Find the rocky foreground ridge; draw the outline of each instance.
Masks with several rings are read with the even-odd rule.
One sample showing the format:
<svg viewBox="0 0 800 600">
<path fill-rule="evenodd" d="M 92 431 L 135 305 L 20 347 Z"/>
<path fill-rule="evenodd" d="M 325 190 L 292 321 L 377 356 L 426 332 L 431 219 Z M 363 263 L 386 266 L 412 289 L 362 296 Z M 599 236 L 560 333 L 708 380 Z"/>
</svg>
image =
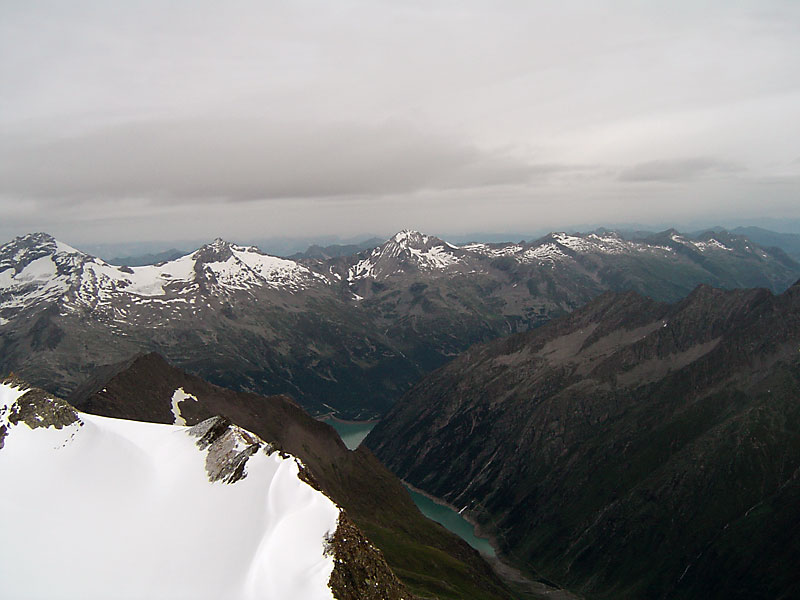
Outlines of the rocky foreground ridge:
<svg viewBox="0 0 800 600">
<path fill-rule="evenodd" d="M 473 598 L 477 600 L 504 600 L 512 596 L 480 555 L 465 542 L 421 515 L 400 481 L 385 468 L 365 446 L 349 451 L 332 427 L 311 417 L 289 398 L 282 396 L 265 397 L 221 388 L 169 365 L 159 355 L 151 353 L 99 371 L 70 397 L 70 401 L 86 413 L 162 424 L 185 423 L 191 426 L 205 421 L 215 415 L 220 415 L 270 441 L 273 447 L 298 457 L 313 477 L 314 484 L 346 511 L 347 515 L 363 534 L 359 538 L 380 549 L 389 566 L 411 592 L 421 597 L 445 599 Z M 366 574 L 361 581 L 374 578 Z"/>
<path fill-rule="evenodd" d="M 370 434 L 365 443 L 399 476 L 460 508 L 479 522 L 517 562 L 588 598 L 794 598 L 800 595 L 800 401 L 800 281 L 778 296 L 765 289 L 722 290 L 702 285 L 676 304 L 661 303 L 634 293 L 605 293 L 583 308 L 538 329 L 474 347 L 415 386 Z"/>
<path fill-rule="evenodd" d="M 293 600 L 411 599 L 411 595 L 392 573 L 382 556 L 339 507 L 320 491 L 309 471 L 299 460 L 222 417 L 210 417 L 193 426 L 156 424 L 101 417 L 79 412 L 63 401 L 12 377 L 0 381 L 0 510 L 5 516 L 0 561 L 4 595 L 17 598 L 79 598 L 139 597 L 172 599 L 176 597 Z"/>
</svg>

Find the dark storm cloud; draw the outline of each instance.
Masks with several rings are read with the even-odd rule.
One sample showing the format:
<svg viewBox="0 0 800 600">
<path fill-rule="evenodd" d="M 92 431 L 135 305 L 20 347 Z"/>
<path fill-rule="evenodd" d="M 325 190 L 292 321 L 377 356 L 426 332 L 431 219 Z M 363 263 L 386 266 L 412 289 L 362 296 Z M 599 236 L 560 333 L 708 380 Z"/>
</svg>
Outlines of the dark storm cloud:
<svg viewBox="0 0 800 600">
<path fill-rule="evenodd" d="M 356 124 L 316 124 L 253 120 L 223 120 L 205 119 L 135 122 L 78 136 L 37 142 L 29 139 L 8 139 L 0 143 L 0 193 L 39 197 L 129 197 L 162 196 L 193 199 L 212 198 L 236 200 L 398 193 L 429 189 L 445 189 L 520 184 L 560 168 L 552 165 L 531 165 L 505 154 L 484 152 L 458 139 L 420 131 L 407 123 L 393 122 L 374 127 Z"/>
<path fill-rule="evenodd" d="M 634 165 L 621 171 L 618 177 L 619 181 L 640 182 L 669 182 L 693 180 L 701 177 L 735 173 L 744 170 L 740 165 L 707 157 L 694 157 L 684 159 L 648 161 Z"/>
</svg>

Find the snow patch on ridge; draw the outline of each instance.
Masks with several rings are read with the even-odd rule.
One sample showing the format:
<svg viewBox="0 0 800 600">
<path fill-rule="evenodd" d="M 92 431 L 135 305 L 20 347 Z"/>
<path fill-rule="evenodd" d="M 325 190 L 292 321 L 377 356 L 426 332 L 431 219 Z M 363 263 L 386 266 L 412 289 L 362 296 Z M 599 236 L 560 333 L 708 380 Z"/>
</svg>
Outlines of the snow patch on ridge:
<svg viewBox="0 0 800 600">
<path fill-rule="evenodd" d="M 560 245 L 576 252 L 589 252 L 593 250 L 593 244 L 584 238 L 577 236 L 569 235 L 565 233 L 553 233 L 552 238 Z"/>
<path fill-rule="evenodd" d="M 0 427 L 7 426 L 9 425 L 8 417 L 12 406 L 27 390 L 12 386 L 3 382 L 0 386 Z"/>
<path fill-rule="evenodd" d="M 713 238 L 706 241 L 697 241 L 691 242 L 695 247 L 702 252 L 716 249 L 731 252 L 734 250 Z"/>
<path fill-rule="evenodd" d="M 560 245 L 573 251 L 582 254 L 591 253 L 614 254 L 623 254 L 628 253 L 636 249 L 637 244 L 633 242 L 627 241 L 614 234 L 600 235 L 592 233 L 586 236 L 570 235 L 563 233 L 557 233 L 552 235 L 553 239 Z"/>
<path fill-rule="evenodd" d="M 197 402 L 197 398 L 194 396 L 186 393 L 181 386 L 181 388 L 176 389 L 171 399 L 171 408 L 174 418 L 173 425 L 184 426 L 188 424 L 181 414 L 179 403 L 183 401 L 190 400 Z"/>
<path fill-rule="evenodd" d="M 420 250 L 413 248 L 409 248 L 409 251 L 420 267 L 432 270 L 445 268 L 460 262 L 460 259 L 447 250 L 445 247 L 440 245 L 433 247 L 428 250 Z"/>
<path fill-rule="evenodd" d="M 294 261 L 264 254 L 253 247 L 245 247 L 230 245 L 232 256 L 227 261 L 210 265 L 215 272 L 220 282 L 234 288 L 243 289 L 263 285 L 277 289 L 300 290 L 313 280 L 326 281 L 324 277 L 314 273 L 307 268 Z"/>
<path fill-rule="evenodd" d="M 503 244 L 472 243 L 462 246 L 462 250 L 492 258 L 510 257 L 522 263 L 534 263 L 555 265 L 557 262 L 570 260 L 573 254 L 593 254 L 620 255 L 647 252 L 675 252 L 670 247 L 626 240 L 613 233 L 600 235 L 594 233 L 586 235 L 570 234 L 562 232 L 555 232 L 529 245 L 511 243 Z"/>
<path fill-rule="evenodd" d="M 701 252 L 706 252 L 710 250 L 721 250 L 731 252 L 733 252 L 733 249 L 725 245 L 714 238 L 711 238 L 706 241 L 698 240 L 690 240 L 679 234 L 675 233 L 669 237 L 675 242 L 696 249 Z"/>
<path fill-rule="evenodd" d="M 17 282 L 23 284 L 35 281 L 46 281 L 54 277 L 57 273 L 56 265 L 53 261 L 51 256 L 45 256 L 34 260 L 29 263 L 18 273 L 13 277 Z"/>
<path fill-rule="evenodd" d="M 528 249 L 523 253 L 522 258 L 525 262 L 531 262 L 535 261 L 552 263 L 567 258 L 563 251 L 554 243 L 545 243 L 545 244 Z"/>
</svg>

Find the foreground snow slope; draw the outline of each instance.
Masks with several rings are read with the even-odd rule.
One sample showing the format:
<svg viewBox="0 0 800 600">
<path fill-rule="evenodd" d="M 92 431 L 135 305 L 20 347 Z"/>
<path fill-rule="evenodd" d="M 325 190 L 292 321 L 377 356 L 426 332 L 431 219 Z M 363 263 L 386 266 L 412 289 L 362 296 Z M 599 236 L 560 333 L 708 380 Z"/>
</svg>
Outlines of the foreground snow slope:
<svg viewBox="0 0 800 600">
<path fill-rule="evenodd" d="M 249 599 L 333 599 L 328 583 L 335 561 L 326 550 L 326 540 L 336 529 L 340 511 L 333 502 L 298 477 L 301 466 L 293 457 L 276 452 L 258 438 L 218 417 L 191 428 L 114 419 L 79 413 L 62 401 L 31 393 L 12 379 L 0 384 L 0 514 L 2 518 L 2 542 L 0 546 L 0 578 L 3 598 Z"/>
</svg>

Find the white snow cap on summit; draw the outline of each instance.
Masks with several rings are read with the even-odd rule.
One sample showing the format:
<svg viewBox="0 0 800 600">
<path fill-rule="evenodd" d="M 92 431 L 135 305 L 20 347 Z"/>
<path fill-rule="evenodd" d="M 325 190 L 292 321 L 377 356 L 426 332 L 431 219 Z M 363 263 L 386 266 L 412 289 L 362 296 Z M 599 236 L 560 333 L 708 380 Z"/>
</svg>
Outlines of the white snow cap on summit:
<svg viewBox="0 0 800 600">
<path fill-rule="evenodd" d="M 426 244 L 431 238 L 415 230 L 404 229 L 395 234 L 390 241 L 403 245 L 407 245 L 410 243 L 419 243 Z"/>
<path fill-rule="evenodd" d="M 387 241 L 393 242 L 401 246 L 406 247 L 413 245 L 426 245 L 433 244 L 453 249 L 457 249 L 459 247 L 436 237 L 427 235 L 415 230 L 405 229 L 398 232 L 391 238 Z"/>
<path fill-rule="evenodd" d="M 31 428 L 24 422 L 9 422 L 12 409 L 25 390 L 8 383 L 0 383 L 0 426 L 6 429 L 0 450 L 0 514 L 4 515 L 0 548 L 0 578 L 3 598 L 106 600 L 110 598 L 165 600 L 188 598 L 203 600 L 333 600 L 333 594 L 328 585 L 335 559 L 327 550 L 326 538 L 336 530 L 340 511 L 331 500 L 298 477 L 300 466 L 296 459 L 260 449 L 246 460 L 246 476 L 229 484 L 209 478 L 209 450 L 197 446 L 198 437 L 185 427 L 129 421 L 78 413 L 78 420 L 69 425 Z M 234 437 L 230 452 L 251 448 L 256 437 L 232 426 L 230 435 Z"/>
<path fill-rule="evenodd" d="M 365 278 L 381 279 L 406 272 L 403 265 L 423 271 L 442 271 L 462 261 L 455 253 L 459 248 L 436 237 L 426 235 L 414 230 L 405 229 L 400 231 L 384 243 L 371 251 L 367 258 L 362 259 L 349 269 L 347 279 L 351 282 Z"/>
</svg>

